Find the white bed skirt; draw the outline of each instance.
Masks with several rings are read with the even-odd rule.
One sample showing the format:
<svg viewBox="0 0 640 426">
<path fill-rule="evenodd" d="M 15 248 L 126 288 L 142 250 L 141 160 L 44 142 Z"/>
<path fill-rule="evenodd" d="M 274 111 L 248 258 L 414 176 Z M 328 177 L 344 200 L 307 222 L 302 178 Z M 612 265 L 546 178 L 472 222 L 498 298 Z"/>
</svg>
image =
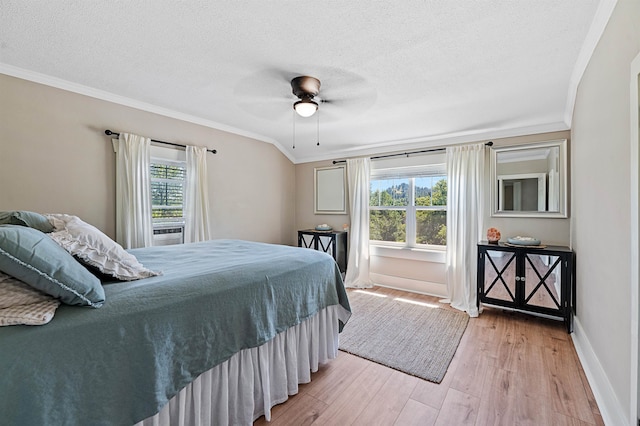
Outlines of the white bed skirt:
<svg viewBox="0 0 640 426">
<path fill-rule="evenodd" d="M 242 350 L 227 361 L 205 372 L 171 399 L 159 413 L 136 424 L 136 426 L 195 426 L 228 425 L 250 425 L 259 417 L 263 415 L 270 421 L 270 408 L 287 400 L 290 395 L 298 394 L 298 384 L 310 382 L 311 372 L 317 371 L 319 365 L 335 358 L 338 351 L 338 320 L 344 317 L 344 309 L 339 305 L 333 305 L 323 310 L 310 319 L 279 334 L 275 338 L 259 347 Z"/>
</svg>

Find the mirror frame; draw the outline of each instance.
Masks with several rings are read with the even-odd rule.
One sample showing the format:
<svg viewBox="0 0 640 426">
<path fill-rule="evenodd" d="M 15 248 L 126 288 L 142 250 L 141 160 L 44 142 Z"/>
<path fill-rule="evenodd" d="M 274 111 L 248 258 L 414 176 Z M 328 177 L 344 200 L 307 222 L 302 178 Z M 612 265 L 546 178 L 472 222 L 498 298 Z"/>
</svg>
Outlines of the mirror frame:
<svg viewBox="0 0 640 426">
<path fill-rule="evenodd" d="M 318 167 L 314 169 L 314 214 L 347 214 L 346 199 L 346 165 L 337 165 L 326 167 Z"/>
<path fill-rule="evenodd" d="M 550 141 L 500 147 L 492 147 L 490 151 L 491 181 L 490 187 L 491 199 L 491 217 L 516 217 L 539 218 L 568 218 L 567 167 L 567 139 L 560 139 Z M 544 148 L 545 147 L 559 147 L 559 211 L 550 212 L 546 211 L 505 211 L 499 209 L 498 188 L 497 161 L 497 155 L 501 152 L 510 152 L 521 150 Z"/>
</svg>

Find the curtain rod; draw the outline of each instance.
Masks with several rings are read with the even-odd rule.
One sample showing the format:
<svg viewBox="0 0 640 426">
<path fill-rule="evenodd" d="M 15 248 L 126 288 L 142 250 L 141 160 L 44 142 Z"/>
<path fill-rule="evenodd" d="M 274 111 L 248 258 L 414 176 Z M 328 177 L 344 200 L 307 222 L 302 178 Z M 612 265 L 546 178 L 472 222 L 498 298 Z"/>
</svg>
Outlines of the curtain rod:
<svg viewBox="0 0 640 426">
<path fill-rule="evenodd" d="M 182 144 L 151 139 L 151 142 L 175 146 L 179 147 L 186 148 L 186 145 Z M 109 136 L 113 135 L 115 136 L 119 136 L 120 134 L 116 132 L 110 131 L 112 130 L 106 129 L 104 133 Z M 218 150 L 212 149 L 213 150 L 208 149 L 206 150 L 211 153 L 216 154 Z"/>
<path fill-rule="evenodd" d="M 370 157 L 371 160 L 401 156 L 408 156 L 414 154 L 434 152 L 444 151 L 447 149 L 444 147 L 442 148 L 436 148 L 423 150 L 392 154 L 383 155 Z M 332 164 L 346 163 L 346 160 L 334 160 Z M 492 146 L 494 142 L 489 141 L 484 144 L 487 146 Z"/>
</svg>

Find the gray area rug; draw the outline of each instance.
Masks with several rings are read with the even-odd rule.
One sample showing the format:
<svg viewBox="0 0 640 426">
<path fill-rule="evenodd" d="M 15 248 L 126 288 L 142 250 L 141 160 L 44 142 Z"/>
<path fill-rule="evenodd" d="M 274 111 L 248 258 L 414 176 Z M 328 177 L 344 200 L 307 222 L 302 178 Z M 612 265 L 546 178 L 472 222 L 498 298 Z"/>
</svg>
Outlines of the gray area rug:
<svg viewBox="0 0 640 426">
<path fill-rule="evenodd" d="M 453 311 L 424 304 L 417 304 L 399 300 L 392 296 L 380 297 L 381 293 L 369 292 L 363 291 L 349 291 L 348 296 L 353 313 L 340 336 L 339 349 L 352 354 L 432 382 L 441 383 L 469 321 L 467 313 Z"/>
</svg>

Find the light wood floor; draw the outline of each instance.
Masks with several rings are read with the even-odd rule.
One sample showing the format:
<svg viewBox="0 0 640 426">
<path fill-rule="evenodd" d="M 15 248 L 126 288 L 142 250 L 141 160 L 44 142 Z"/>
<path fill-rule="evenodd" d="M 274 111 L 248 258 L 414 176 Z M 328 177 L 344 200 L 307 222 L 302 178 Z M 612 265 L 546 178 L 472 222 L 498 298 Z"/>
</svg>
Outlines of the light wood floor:
<svg viewBox="0 0 640 426">
<path fill-rule="evenodd" d="M 602 419 L 570 338 L 561 322 L 486 307 L 480 318 L 472 318 L 442 383 L 434 384 L 343 352 L 334 360 L 320 367 L 318 372 L 313 374 L 311 383 L 300 386 L 299 393 L 284 403 L 272 409 L 272 419 L 269 424 L 262 416 L 254 425 L 455 425 L 604 425 Z M 437 298 L 376 287 L 371 290 L 437 304 Z"/>
</svg>

